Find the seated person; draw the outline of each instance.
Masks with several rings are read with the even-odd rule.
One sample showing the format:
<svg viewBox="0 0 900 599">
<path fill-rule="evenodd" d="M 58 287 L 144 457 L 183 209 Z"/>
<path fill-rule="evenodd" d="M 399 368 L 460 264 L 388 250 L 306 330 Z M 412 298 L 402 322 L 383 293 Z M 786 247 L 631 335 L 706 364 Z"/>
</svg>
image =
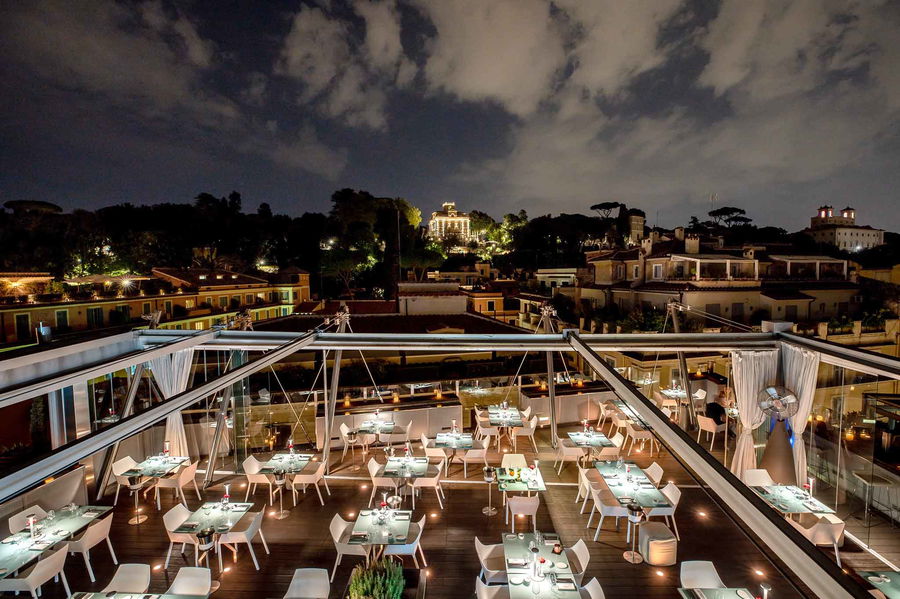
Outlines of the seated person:
<svg viewBox="0 0 900 599">
<path fill-rule="evenodd" d="M 706 404 L 705 413 L 706 416 L 714 420 L 717 425 L 723 424 L 725 421 L 725 409 L 717 400 Z"/>
</svg>

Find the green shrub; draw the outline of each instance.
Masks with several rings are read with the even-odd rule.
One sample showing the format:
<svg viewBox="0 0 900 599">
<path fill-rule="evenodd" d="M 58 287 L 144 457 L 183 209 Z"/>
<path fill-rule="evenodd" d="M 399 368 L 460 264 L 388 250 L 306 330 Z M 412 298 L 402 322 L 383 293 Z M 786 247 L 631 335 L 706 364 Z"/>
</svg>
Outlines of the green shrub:
<svg viewBox="0 0 900 599">
<path fill-rule="evenodd" d="M 402 565 L 391 560 L 383 560 L 378 562 L 374 562 L 367 567 L 362 565 L 356 566 L 351 575 L 348 592 L 350 599 L 400 599 L 405 587 L 405 582 L 402 571 Z"/>
</svg>

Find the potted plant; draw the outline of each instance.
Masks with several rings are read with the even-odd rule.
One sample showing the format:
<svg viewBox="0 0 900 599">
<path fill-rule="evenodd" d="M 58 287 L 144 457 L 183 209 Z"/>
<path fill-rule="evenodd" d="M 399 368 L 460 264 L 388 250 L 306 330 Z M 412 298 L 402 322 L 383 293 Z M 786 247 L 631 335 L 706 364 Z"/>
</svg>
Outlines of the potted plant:
<svg viewBox="0 0 900 599">
<path fill-rule="evenodd" d="M 347 594 L 347 599 L 400 599 L 403 594 L 406 582 L 403 573 L 402 565 L 391 560 L 380 560 L 367 566 L 359 565 L 354 568 L 350 578 Z"/>
</svg>

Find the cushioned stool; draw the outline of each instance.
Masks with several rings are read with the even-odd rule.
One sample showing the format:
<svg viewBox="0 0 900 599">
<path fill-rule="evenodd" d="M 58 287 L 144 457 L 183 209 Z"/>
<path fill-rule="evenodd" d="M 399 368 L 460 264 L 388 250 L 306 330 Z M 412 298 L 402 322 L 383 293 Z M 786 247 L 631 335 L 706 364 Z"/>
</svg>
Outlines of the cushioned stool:
<svg viewBox="0 0 900 599">
<path fill-rule="evenodd" d="M 639 551 L 649 565 L 664 566 L 674 565 L 677 560 L 677 538 L 668 527 L 661 522 L 652 522 L 646 522 L 639 527 Z"/>
</svg>

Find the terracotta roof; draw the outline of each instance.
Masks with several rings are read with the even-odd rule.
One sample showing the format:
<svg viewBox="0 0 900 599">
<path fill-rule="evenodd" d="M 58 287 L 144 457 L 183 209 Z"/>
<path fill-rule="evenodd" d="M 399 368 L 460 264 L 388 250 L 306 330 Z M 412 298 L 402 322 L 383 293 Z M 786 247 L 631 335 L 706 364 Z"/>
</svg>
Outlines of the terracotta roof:
<svg viewBox="0 0 900 599">
<path fill-rule="evenodd" d="M 388 314 L 368 315 L 358 314 L 354 316 L 352 312 L 350 322 L 353 331 L 357 333 L 427 333 L 444 329 L 459 329 L 466 333 L 485 334 L 521 333 L 523 329 L 489 318 L 467 313 L 443 315 L 410 315 Z M 254 324 L 255 330 L 272 331 L 307 331 L 321 325 L 326 312 L 322 316 L 302 315 L 294 315 L 269 322 Z"/>
<path fill-rule="evenodd" d="M 262 278 L 221 269 L 187 268 L 153 267 L 152 273 L 177 285 L 186 285 L 192 287 L 205 287 L 247 285 L 267 285 L 268 281 Z"/>
</svg>

